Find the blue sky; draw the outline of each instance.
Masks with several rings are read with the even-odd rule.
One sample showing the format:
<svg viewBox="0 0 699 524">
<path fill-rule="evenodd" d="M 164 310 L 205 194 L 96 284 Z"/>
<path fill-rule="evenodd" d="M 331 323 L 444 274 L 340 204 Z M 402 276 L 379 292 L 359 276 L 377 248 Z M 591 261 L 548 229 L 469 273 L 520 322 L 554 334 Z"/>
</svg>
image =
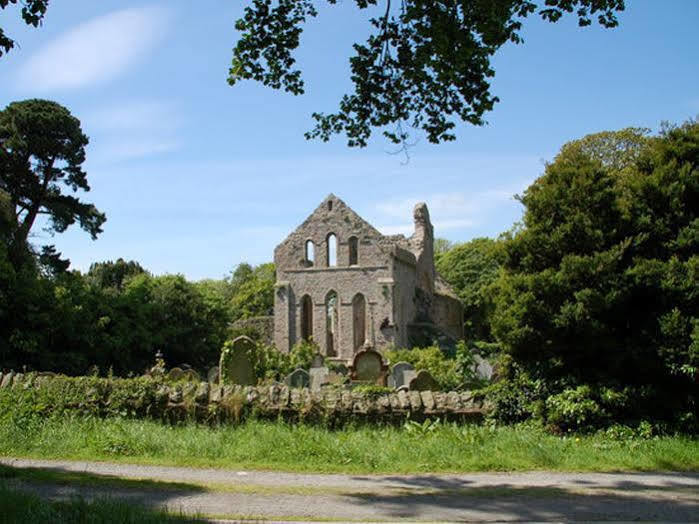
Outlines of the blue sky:
<svg viewBox="0 0 699 524">
<path fill-rule="evenodd" d="M 411 233 L 413 203 L 427 201 L 437 235 L 457 242 L 501 233 L 521 217 L 522 208 L 513 198 L 535 179 L 564 142 L 592 132 L 636 126 L 658 129 L 661 121 L 680 122 L 699 114 L 699 2 L 694 0 L 630 0 L 617 29 L 578 28 L 573 18 L 552 25 L 532 18 L 525 25 L 523 45 L 507 45 L 497 54 L 492 92 L 501 98 L 485 127 L 459 126 L 457 142 L 434 146 L 420 136 L 407 165 L 380 136 L 364 149 L 348 149 L 340 136 L 329 143 L 306 141 L 302 133 L 312 127 L 312 111 L 333 112 L 341 95 L 348 90 L 348 55 L 352 43 L 366 33 L 365 19 L 347 2 L 321 9 L 321 16 L 308 24 L 298 56 L 308 88 L 304 96 L 296 97 L 249 82 L 230 87 L 225 82 L 237 34 L 233 24 L 242 12 L 245 2 L 171 0 L 167 2 L 83 1 L 52 2 L 42 29 L 23 27 L 15 7 L 0 11 L 0 24 L 20 45 L 0 60 L 0 108 L 15 100 L 36 97 L 57 100 L 78 116 L 90 141 L 85 167 L 93 190 L 83 196 L 108 215 L 103 234 L 95 241 L 76 226 L 52 239 L 37 228 L 34 243 L 55 243 L 77 269 L 86 270 L 92 262 L 120 258 L 137 260 L 153 273 L 181 273 L 192 279 L 222 277 L 241 261 L 259 263 L 271 260 L 274 248 L 331 191 L 385 233 Z"/>
</svg>

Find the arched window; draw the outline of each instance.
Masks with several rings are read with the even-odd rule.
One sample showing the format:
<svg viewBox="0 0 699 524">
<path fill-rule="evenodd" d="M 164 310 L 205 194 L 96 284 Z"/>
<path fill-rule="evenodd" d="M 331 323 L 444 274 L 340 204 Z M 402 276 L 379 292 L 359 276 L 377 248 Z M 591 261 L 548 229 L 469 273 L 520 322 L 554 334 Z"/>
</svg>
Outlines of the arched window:
<svg viewBox="0 0 699 524">
<path fill-rule="evenodd" d="M 314 266 L 314 244 L 312 240 L 307 240 L 305 244 L 305 261 L 308 266 Z"/>
<path fill-rule="evenodd" d="M 354 265 L 358 265 L 358 238 L 354 236 L 350 237 L 348 242 L 349 246 L 349 264 L 350 266 Z"/>
<path fill-rule="evenodd" d="M 361 348 L 365 342 L 366 338 L 366 303 L 365 298 L 360 292 L 354 296 L 352 303 L 353 317 L 353 346 L 355 351 Z"/>
<path fill-rule="evenodd" d="M 330 233 L 326 238 L 327 244 L 327 267 L 333 267 L 337 265 L 337 238 L 334 233 Z"/>
<path fill-rule="evenodd" d="M 313 306 L 311 297 L 308 295 L 304 295 L 301 300 L 301 338 L 306 341 L 311 341 L 313 334 Z"/>
<path fill-rule="evenodd" d="M 326 297 L 326 354 L 329 356 L 337 356 L 338 327 L 339 325 L 338 310 L 338 297 L 336 291 L 330 291 Z"/>
</svg>

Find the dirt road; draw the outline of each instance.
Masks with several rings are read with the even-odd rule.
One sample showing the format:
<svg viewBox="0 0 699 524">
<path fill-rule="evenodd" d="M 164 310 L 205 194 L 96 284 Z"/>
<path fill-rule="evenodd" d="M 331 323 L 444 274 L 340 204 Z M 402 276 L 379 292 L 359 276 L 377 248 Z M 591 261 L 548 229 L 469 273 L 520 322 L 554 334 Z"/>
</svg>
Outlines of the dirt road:
<svg viewBox="0 0 699 524">
<path fill-rule="evenodd" d="M 1 458 L 0 463 L 11 466 L 81 474 L 81 482 L 19 482 L 21 487 L 50 498 L 65 498 L 78 495 L 88 498 L 108 496 L 138 501 L 146 505 L 214 517 L 282 520 L 297 519 L 400 521 L 629 521 L 633 520 L 699 522 L 699 473 L 559 473 L 541 472 L 519 473 L 482 473 L 451 475 L 332 475 L 147 466 L 105 463 Z"/>
</svg>

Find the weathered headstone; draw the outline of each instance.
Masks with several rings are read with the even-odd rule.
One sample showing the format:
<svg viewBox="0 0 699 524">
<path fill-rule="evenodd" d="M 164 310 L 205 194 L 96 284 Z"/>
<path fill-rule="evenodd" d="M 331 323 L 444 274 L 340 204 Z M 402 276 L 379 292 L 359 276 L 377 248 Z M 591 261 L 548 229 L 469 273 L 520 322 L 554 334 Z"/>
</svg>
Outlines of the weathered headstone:
<svg viewBox="0 0 699 524">
<path fill-rule="evenodd" d="M 391 387 L 398 388 L 404 385 L 406 385 L 415 377 L 416 373 L 413 366 L 407 362 L 397 362 L 391 369 L 388 379 L 388 385 Z"/>
<path fill-rule="evenodd" d="M 166 376 L 167 380 L 172 381 L 176 381 L 183 380 L 184 378 L 184 372 L 181 368 L 177 367 L 173 368 L 168 372 Z"/>
<path fill-rule="evenodd" d="M 475 372 L 478 378 L 486 380 L 491 380 L 493 373 L 493 367 L 489 362 L 478 355 L 474 355 L 475 365 Z"/>
<path fill-rule="evenodd" d="M 313 367 L 309 370 L 310 380 L 310 387 L 312 391 L 319 391 L 323 385 L 328 383 L 328 379 L 329 371 L 327 367 Z"/>
<path fill-rule="evenodd" d="M 218 366 L 214 366 L 208 370 L 207 378 L 208 382 L 214 384 L 218 383 L 219 377 L 219 368 Z"/>
<path fill-rule="evenodd" d="M 256 382 L 253 365 L 251 358 L 256 349 L 255 343 L 249 337 L 241 336 L 233 340 L 230 345 L 227 344 L 221 354 L 219 369 L 219 384 L 226 384 L 254 385 Z"/>
<path fill-rule="evenodd" d="M 311 364 L 311 368 L 321 368 L 325 366 L 324 359 L 323 355 L 319 353 L 315 353 L 312 359 Z"/>
<path fill-rule="evenodd" d="M 424 370 L 420 370 L 415 377 L 409 383 L 409 389 L 412 391 L 436 391 L 440 389 L 437 382 L 428 371 Z"/>
<path fill-rule="evenodd" d="M 291 388 L 308 388 L 310 385 L 310 377 L 308 372 L 303 369 L 299 368 L 288 375 L 285 382 Z"/>
<path fill-rule="evenodd" d="M 1 387 L 5 388 L 10 386 L 12 381 L 14 377 L 14 371 L 9 371 L 11 372 L 7 373 L 3 376 L 2 382 L 0 382 L 0 387 Z"/>
<path fill-rule="evenodd" d="M 198 373 L 194 370 L 190 368 L 183 371 L 183 379 L 189 382 L 200 382 L 200 378 Z"/>
<path fill-rule="evenodd" d="M 386 385 L 387 366 L 384 362 L 380 353 L 372 349 L 368 348 L 360 351 L 355 355 L 351 369 L 351 376 L 352 380 L 384 386 Z"/>
</svg>

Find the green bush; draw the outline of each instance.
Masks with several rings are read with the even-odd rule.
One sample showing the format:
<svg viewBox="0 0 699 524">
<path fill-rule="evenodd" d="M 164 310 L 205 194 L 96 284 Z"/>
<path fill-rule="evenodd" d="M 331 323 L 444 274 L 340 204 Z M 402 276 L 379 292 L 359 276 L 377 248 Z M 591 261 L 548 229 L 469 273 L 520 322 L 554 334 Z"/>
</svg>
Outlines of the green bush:
<svg viewBox="0 0 699 524">
<path fill-rule="evenodd" d="M 270 380 L 283 381 L 286 376 L 294 370 L 298 368 L 309 370 L 314 355 L 319 352 L 319 348 L 315 343 L 306 341 L 300 341 L 292 347 L 289 353 L 284 353 L 277 350 L 275 346 L 262 343 L 257 344 L 257 355 L 256 376 L 262 380 Z"/>
<path fill-rule="evenodd" d="M 567 431 L 590 430 L 600 426 L 602 422 L 608 420 L 608 414 L 593 397 L 593 392 L 589 385 L 583 385 L 575 388 L 569 388 L 558 394 L 550 396 L 546 399 L 547 421 L 555 428 L 560 431 Z"/>
</svg>

